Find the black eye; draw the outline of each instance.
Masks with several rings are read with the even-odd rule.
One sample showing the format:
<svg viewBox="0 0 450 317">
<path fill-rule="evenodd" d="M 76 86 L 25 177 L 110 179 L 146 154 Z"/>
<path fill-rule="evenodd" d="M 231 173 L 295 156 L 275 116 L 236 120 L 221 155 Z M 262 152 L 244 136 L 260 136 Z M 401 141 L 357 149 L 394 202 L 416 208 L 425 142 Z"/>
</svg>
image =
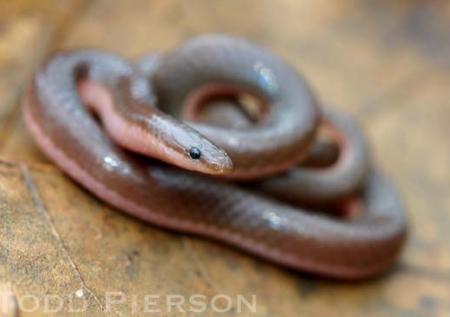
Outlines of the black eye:
<svg viewBox="0 0 450 317">
<path fill-rule="evenodd" d="M 189 151 L 189 156 L 193 159 L 199 159 L 201 156 L 201 152 L 199 148 L 195 147 L 191 147 Z"/>
</svg>

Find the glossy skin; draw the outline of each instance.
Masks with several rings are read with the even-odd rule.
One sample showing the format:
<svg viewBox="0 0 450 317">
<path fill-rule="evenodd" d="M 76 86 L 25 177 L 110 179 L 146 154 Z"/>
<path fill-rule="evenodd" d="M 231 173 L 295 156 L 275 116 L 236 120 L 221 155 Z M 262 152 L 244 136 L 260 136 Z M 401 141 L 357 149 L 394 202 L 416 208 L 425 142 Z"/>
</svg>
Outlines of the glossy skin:
<svg viewBox="0 0 450 317">
<path fill-rule="evenodd" d="M 302 166 L 290 169 L 284 173 L 261 181 L 257 184 L 258 189 L 282 200 L 294 203 L 306 203 L 310 206 L 317 207 L 323 207 L 330 206 L 344 201 L 357 192 L 363 185 L 369 174 L 370 166 L 370 162 L 368 146 L 358 126 L 349 117 L 342 113 L 335 111 L 327 110 L 324 115 L 324 119 L 321 128 L 327 131 L 339 146 L 340 150 L 339 159 L 335 162 L 321 168 L 309 168 Z"/>
<path fill-rule="evenodd" d="M 389 182 L 376 170 L 367 170 L 360 181 L 362 194 L 347 199 L 347 210 L 364 209 L 356 217 L 349 219 L 333 218 L 275 200 L 238 185 L 184 169 L 210 174 L 232 175 L 241 178 L 258 177 L 254 168 L 247 171 L 250 159 L 244 155 L 248 151 L 252 156 L 261 153 L 268 166 L 263 166 L 264 160 L 260 159 L 256 163 L 264 175 L 277 171 L 305 156 L 318 127 L 320 116 L 311 93 L 297 75 L 286 65 L 273 56 L 258 48 L 240 40 L 221 37 L 206 37 L 189 42 L 181 55 L 175 54 L 162 62 L 140 63 L 136 69 L 118 57 L 100 52 L 74 52 L 55 55 L 37 73 L 25 99 L 24 114 L 28 128 L 36 142 L 49 158 L 74 179 L 101 199 L 126 212 L 158 226 L 219 240 L 272 261 L 292 268 L 343 279 L 360 279 L 383 272 L 391 265 L 402 247 L 406 232 L 406 225 L 401 202 Z M 220 146 L 227 145 L 226 138 L 212 138 L 225 132 L 217 133 L 207 124 L 191 123 L 185 124 L 160 111 L 155 105 L 173 114 L 180 113 L 180 106 L 190 90 L 214 79 L 219 84 L 242 86 L 258 95 L 264 95 L 267 91 L 252 81 L 260 77 L 247 73 L 251 69 L 242 67 L 236 72 L 224 71 L 223 65 L 253 65 L 260 60 L 268 57 L 265 67 L 271 68 L 274 58 L 274 73 L 283 86 L 300 88 L 300 92 L 288 91 L 277 97 L 270 96 L 270 115 L 277 117 L 256 128 L 260 136 L 281 137 L 280 144 L 284 149 L 278 152 L 273 149 L 273 144 L 265 139 L 245 146 L 240 142 L 224 151 Z M 194 59 L 193 65 L 201 65 L 190 55 L 192 49 L 203 61 L 203 72 L 195 87 L 183 81 L 194 78 L 186 62 L 186 76 L 173 83 L 172 65 L 184 58 Z M 211 44 L 216 50 L 223 43 L 236 49 L 209 59 L 206 53 L 199 54 Z M 173 167 L 157 161 L 146 160 L 123 149 L 119 144 L 141 153 L 154 156 L 183 168 Z M 99 115 L 107 133 L 90 114 L 84 103 L 88 103 Z M 193 146 L 201 149 L 201 159 L 193 159 L 189 153 Z M 231 130 L 229 135 L 243 137 L 247 130 Z M 289 119 L 294 112 L 299 115 L 283 128 L 282 120 Z M 171 84 L 177 85 L 184 94 L 173 96 L 178 90 L 172 91 Z M 218 62 L 221 67 L 213 66 L 212 62 Z M 295 96 L 295 102 L 286 96 Z M 251 130 L 249 140 L 255 137 Z M 227 153 L 232 159 L 233 169 Z"/>
</svg>

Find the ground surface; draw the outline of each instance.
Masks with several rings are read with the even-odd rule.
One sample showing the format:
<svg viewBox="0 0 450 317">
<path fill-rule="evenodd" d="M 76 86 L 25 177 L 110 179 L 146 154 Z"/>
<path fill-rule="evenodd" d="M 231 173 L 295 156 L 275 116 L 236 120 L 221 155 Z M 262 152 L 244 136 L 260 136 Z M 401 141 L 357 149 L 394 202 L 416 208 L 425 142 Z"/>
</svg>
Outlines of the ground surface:
<svg viewBox="0 0 450 317">
<path fill-rule="evenodd" d="M 112 315 L 130 315 L 133 309 L 142 314 L 144 294 L 160 294 L 161 298 L 156 307 L 169 316 L 197 316 L 192 313 L 165 312 L 164 295 L 176 294 L 188 297 L 199 293 L 210 298 L 219 293 L 235 298 L 256 296 L 257 312 L 243 309 L 242 316 L 450 316 L 450 44 L 450 6 L 443 1 L 379 1 L 357 0 L 329 1 L 268 0 L 234 1 L 197 0 L 193 1 L 153 0 L 121 1 L 21 0 L 0 2 L 0 278 L 2 292 L 13 292 L 19 299 L 30 294 L 41 299 L 48 295 L 62 295 L 66 304 L 70 299 L 87 300 L 86 315 L 93 316 L 110 309 Z M 204 32 L 225 32 L 247 37 L 268 47 L 302 69 L 325 102 L 338 105 L 355 115 L 367 132 L 380 165 L 395 179 L 407 202 L 411 231 L 407 247 L 397 266 L 384 278 L 356 284 L 342 284 L 287 271 L 216 244 L 159 230 L 134 220 L 104 205 L 65 177 L 40 154 L 25 129 L 20 114 L 20 99 L 34 68 L 52 51 L 63 48 L 98 47 L 135 57 L 145 52 L 168 49 L 186 37 Z M 121 292 L 128 296 L 123 304 L 107 307 L 107 292 Z M 222 315 L 209 310 L 203 316 L 227 315 L 236 317 L 238 306 L 234 304 L 234 311 Z M 33 305 L 32 298 L 28 296 L 28 309 Z M 36 314 L 40 314 L 44 308 L 41 302 Z"/>
</svg>

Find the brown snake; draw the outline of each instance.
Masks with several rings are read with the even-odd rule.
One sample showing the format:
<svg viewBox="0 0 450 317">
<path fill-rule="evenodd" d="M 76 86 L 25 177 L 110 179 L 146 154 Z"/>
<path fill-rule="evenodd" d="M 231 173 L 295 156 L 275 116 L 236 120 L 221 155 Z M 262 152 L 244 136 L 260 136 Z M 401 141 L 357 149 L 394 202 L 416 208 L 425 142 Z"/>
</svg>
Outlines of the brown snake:
<svg viewBox="0 0 450 317">
<path fill-rule="evenodd" d="M 44 64 L 36 74 L 24 101 L 24 114 L 29 131 L 44 153 L 71 177 L 101 199 L 130 214 L 161 227 L 216 239 L 285 266 L 337 278 L 356 279 L 368 277 L 385 271 L 397 257 L 406 236 L 406 224 L 403 207 L 394 188 L 370 162 L 366 143 L 355 123 L 343 114 L 328 110 L 323 114 L 313 93 L 306 82 L 293 68 L 276 56 L 245 40 L 218 35 L 212 35 L 191 39 L 173 51 L 163 55 L 146 58 L 133 65 L 117 56 L 99 51 L 76 51 L 56 54 Z M 213 104 L 225 99 L 234 111 L 219 104 L 210 116 L 201 116 Z M 316 212 L 317 208 L 338 209 L 340 216 Z M 323 159 L 334 148 L 322 139 L 327 139 L 338 148 L 338 153 Z M 235 114 L 221 122 L 221 116 L 214 118 L 221 111 Z M 242 126 L 234 126 L 238 118 L 247 117 Z M 247 105 L 238 103 L 241 96 L 251 100 Z M 101 124 L 91 113 L 96 112 Z M 328 138 L 318 136 L 328 133 Z"/>
</svg>

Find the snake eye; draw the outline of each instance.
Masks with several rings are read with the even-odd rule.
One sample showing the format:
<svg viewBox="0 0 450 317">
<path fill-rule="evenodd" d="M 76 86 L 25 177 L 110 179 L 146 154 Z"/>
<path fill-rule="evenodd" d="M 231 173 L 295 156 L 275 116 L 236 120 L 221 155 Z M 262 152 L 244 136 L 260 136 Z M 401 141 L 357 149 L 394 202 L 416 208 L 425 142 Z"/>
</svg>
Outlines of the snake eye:
<svg viewBox="0 0 450 317">
<path fill-rule="evenodd" d="M 195 147 L 191 147 L 189 150 L 189 155 L 192 159 L 196 160 L 200 158 L 201 156 L 201 152 L 199 148 Z"/>
</svg>

